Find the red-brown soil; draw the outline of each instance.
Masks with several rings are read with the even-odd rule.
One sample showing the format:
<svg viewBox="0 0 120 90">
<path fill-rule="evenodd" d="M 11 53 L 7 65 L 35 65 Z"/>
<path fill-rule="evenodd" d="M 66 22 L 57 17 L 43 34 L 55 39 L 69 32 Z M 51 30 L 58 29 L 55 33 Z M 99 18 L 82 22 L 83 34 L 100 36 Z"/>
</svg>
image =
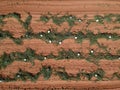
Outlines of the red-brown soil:
<svg viewBox="0 0 120 90">
<path fill-rule="evenodd" d="M 102 59 L 97 62 L 97 64 L 86 60 L 87 59 L 65 59 L 61 60 L 49 59 L 42 61 L 35 59 L 34 61 L 34 65 L 33 65 L 29 62 L 15 61 L 7 66 L 6 68 L 0 69 L 0 76 L 14 78 L 14 76 L 19 70 L 20 69 L 24 71 L 32 73 L 34 75 L 38 73 L 42 68 L 42 66 L 49 66 L 53 69 L 53 73 L 52 76 L 47 80 L 44 79 L 41 75 L 36 82 L 34 82 L 27 80 L 26 82 L 22 81 L 0 82 L 0 90 L 120 90 L 120 81 L 119 79 L 115 77 L 113 79 L 113 74 L 116 73 L 120 74 L 120 57 L 117 59 L 113 60 Z M 32 19 L 29 26 L 35 34 L 36 33 L 42 32 L 46 32 L 50 29 L 52 30 L 56 29 L 60 33 L 64 32 L 65 33 L 70 28 L 69 23 L 65 22 L 60 25 L 56 25 L 52 20 L 50 20 L 46 23 L 40 21 L 40 16 L 49 14 L 50 13 L 53 15 L 59 14 L 62 15 L 68 14 L 73 15 L 77 17 L 80 17 L 83 21 L 79 23 L 77 21 L 73 27 L 72 26 L 70 32 L 74 33 L 78 33 L 80 31 L 86 34 L 86 30 L 89 30 L 95 34 L 102 33 L 115 34 L 119 36 L 120 36 L 120 28 L 118 29 L 113 29 L 116 27 L 120 27 L 120 23 L 116 23 L 112 22 L 109 23 L 105 22 L 104 24 L 100 24 L 96 22 L 93 22 L 89 25 L 86 23 L 88 18 L 89 19 L 93 19 L 95 15 L 116 14 L 120 14 L 120 1 L 118 0 L 83 0 L 28 0 L 30 1 L 24 0 L 0 0 L 0 14 L 6 14 L 15 12 L 20 13 L 21 17 L 21 21 L 22 19 L 23 23 L 28 15 L 28 11 L 32 15 Z M 118 55 L 120 56 L 120 44 L 120 39 L 116 40 L 107 39 L 103 38 L 100 38 L 97 40 L 98 44 L 90 44 L 90 41 L 86 39 L 82 43 L 78 43 L 73 37 L 61 41 L 63 42 L 59 45 L 58 45 L 54 43 L 49 43 L 44 40 L 32 38 L 33 39 L 23 39 L 23 41 L 22 45 L 18 45 L 11 39 L 10 38 L 0 39 L 0 56 L 2 56 L 4 52 L 8 53 L 9 54 L 12 52 L 24 52 L 28 48 L 34 49 L 37 54 L 42 53 L 43 56 L 46 56 L 52 53 L 53 55 L 57 56 L 59 52 L 63 49 L 67 51 L 71 50 L 75 52 L 81 52 L 84 56 L 88 56 L 90 52 L 90 50 L 93 50 L 95 54 L 96 53 L 103 53 L 103 54 L 108 52 L 112 55 Z M 59 68 L 64 68 L 68 75 L 75 76 L 76 76 L 78 72 L 83 71 L 87 72 L 88 73 L 93 72 L 100 68 L 100 69 L 104 70 L 105 74 L 105 75 L 101 81 L 97 81 L 95 76 L 90 80 L 88 80 L 84 77 L 81 78 L 81 80 L 64 80 L 60 79 L 60 77 L 54 74 L 55 71 L 60 71 L 61 69 Z M 3 19 L 6 23 L 4 25 L 0 25 L 0 30 L 4 31 L 8 31 L 12 34 L 14 38 L 19 38 L 25 35 L 26 30 L 25 29 L 20 23 L 18 20 L 12 17 L 11 17 Z M 106 50 L 98 46 L 100 45 L 107 48 L 106 49 Z M 83 15 L 87 15 L 87 19 L 85 19 Z"/>
</svg>

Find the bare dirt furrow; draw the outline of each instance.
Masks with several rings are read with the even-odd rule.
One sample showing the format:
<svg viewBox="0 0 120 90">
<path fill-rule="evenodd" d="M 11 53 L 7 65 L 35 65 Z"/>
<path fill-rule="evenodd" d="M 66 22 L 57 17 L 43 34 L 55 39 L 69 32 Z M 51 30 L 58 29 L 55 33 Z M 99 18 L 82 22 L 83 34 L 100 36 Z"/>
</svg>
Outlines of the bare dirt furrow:
<svg viewBox="0 0 120 90">
<path fill-rule="evenodd" d="M 14 1 L 9 2 L 5 1 L 1 1 L 3 2 L 0 4 L 2 6 L 0 10 L 1 13 L 9 12 L 12 11 L 10 12 L 16 11 L 16 7 L 17 9 L 17 11 L 28 11 L 32 13 L 35 12 L 50 12 L 48 11 L 55 12 L 73 12 L 71 11 L 76 12 L 74 11 L 81 12 L 91 12 L 89 11 L 96 12 L 107 12 L 105 13 L 112 12 L 116 12 L 118 13 L 120 5 L 119 6 L 119 1 L 108 1 L 110 0 L 106 1 L 95 1 L 94 3 L 90 1 L 74 1 L 76 2 L 72 1 L 52 1 L 54 2 L 48 1 L 36 1 L 38 0 L 34 1 L 21 1 L 21 2 L 13 0 Z M 32 9 L 33 8 L 35 9 Z"/>
<path fill-rule="evenodd" d="M 100 48 L 97 44 L 90 45 L 90 44 L 89 40 L 83 40 L 83 42 L 81 43 L 74 42 L 76 41 L 73 39 L 67 39 L 62 42 L 61 45 L 58 45 L 50 43 L 46 43 L 45 41 L 38 39 L 27 39 L 23 40 L 23 44 L 22 45 L 18 45 L 14 43 L 11 39 L 3 39 L 5 40 L 1 40 L 0 43 L 1 44 L 0 47 L 0 55 L 1 55 L 5 52 L 9 54 L 9 53 L 14 52 L 24 52 L 27 48 L 31 48 L 31 49 L 35 50 L 36 53 L 39 54 L 41 53 L 46 56 L 47 55 L 51 54 L 52 52 L 54 56 L 55 55 L 58 55 L 58 52 L 62 50 L 63 49 L 69 51 L 67 50 L 71 50 L 75 52 L 80 52 L 84 54 L 84 55 L 88 55 L 90 52 L 90 50 L 92 50 L 96 53 L 105 53 L 106 51 L 104 48 Z M 98 39 L 98 43 L 99 43 L 101 47 L 104 46 L 102 47 L 106 47 L 107 51 L 110 52 L 113 55 L 117 55 L 120 49 L 119 46 L 120 48 L 120 44 L 119 40 L 115 41 L 103 39 Z M 44 49 L 43 47 L 44 45 Z"/>
<path fill-rule="evenodd" d="M 87 81 L 69 81 L 71 82 L 67 81 L 54 81 L 50 82 L 44 81 L 38 81 L 35 83 L 29 82 L 29 81 L 25 83 L 23 83 L 20 81 L 16 83 L 15 82 L 11 82 L 5 83 L 0 84 L 1 89 L 4 90 L 12 88 L 12 89 L 15 88 L 15 89 L 18 88 L 22 90 L 23 90 L 27 88 L 33 90 L 31 89 L 35 89 L 32 87 L 34 87 L 39 90 L 40 89 L 53 89 L 57 88 L 55 89 L 60 89 L 62 88 L 68 90 L 66 89 L 71 90 L 75 90 L 73 89 L 78 90 L 82 90 L 87 89 L 94 90 L 98 89 L 96 90 L 118 90 L 120 89 L 119 85 L 120 81 L 111 81 L 114 83 L 112 83 L 109 81 L 101 81 L 97 82 Z"/>
</svg>

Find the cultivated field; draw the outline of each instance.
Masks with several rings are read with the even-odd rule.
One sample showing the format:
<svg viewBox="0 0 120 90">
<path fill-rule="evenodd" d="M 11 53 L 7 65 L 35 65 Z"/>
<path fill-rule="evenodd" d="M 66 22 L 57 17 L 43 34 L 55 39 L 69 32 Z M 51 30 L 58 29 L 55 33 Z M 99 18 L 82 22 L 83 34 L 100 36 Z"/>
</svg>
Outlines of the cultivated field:
<svg viewBox="0 0 120 90">
<path fill-rule="evenodd" d="M 10 0 L 0 0 L 0 90 L 120 90 L 120 1 L 118 0 L 56 0 Z"/>
</svg>

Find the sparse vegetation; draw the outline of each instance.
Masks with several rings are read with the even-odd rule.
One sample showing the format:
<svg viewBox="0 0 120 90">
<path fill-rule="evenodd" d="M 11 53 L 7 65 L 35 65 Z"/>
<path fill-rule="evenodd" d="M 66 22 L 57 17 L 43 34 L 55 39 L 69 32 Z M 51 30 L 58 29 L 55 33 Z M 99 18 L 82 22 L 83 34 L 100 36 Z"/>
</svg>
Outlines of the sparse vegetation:
<svg viewBox="0 0 120 90">
<path fill-rule="evenodd" d="M 15 81 L 19 80 L 26 81 L 28 80 L 35 81 L 39 78 L 42 73 L 43 75 L 45 80 L 49 79 L 52 73 L 52 69 L 49 67 L 44 67 L 43 65 L 42 70 L 39 70 L 41 71 L 34 75 L 32 73 L 24 71 L 20 69 L 19 72 L 16 73 L 14 77 L 15 78 L 11 78 L 9 77 L 5 78 L 0 75 L 0 80 L 4 81 L 5 82 Z"/>
<path fill-rule="evenodd" d="M 120 15 L 117 14 L 116 17 L 115 22 L 116 22 L 120 23 Z"/>
<path fill-rule="evenodd" d="M 51 67 L 45 66 L 42 67 L 42 68 L 37 74 L 33 75 L 32 73 L 24 71 L 20 69 L 19 72 L 16 73 L 14 78 L 9 78 L 11 77 L 4 78 L 1 76 L 0 75 L 0 80 L 1 80 L 5 82 L 14 81 L 20 80 L 25 81 L 29 80 L 34 81 L 36 81 L 40 76 L 41 75 L 43 74 L 44 79 L 47 80 L 51 77 L 52 73 L 52 71 Z M 92 78 L 92 77 L 96 77 L 96 80 L 102 80 L 104 77 L 105 72 L 101 69 L 97 69 L 96 71 L 88 73 L 86 72 L 81 72 L 76 75 L 77 76 L 69 75 L 65 70 L 65 69 L 62 71 L 54 71 L 55 75 L 57 75 L 63 80 L 81 80 L 81 77 L 85 77 L 89 80 L 93 79 Z M 115 75 L 117 75 L 116 73 Z"/>
<path fill-rule="evenodd" d="M 60 16 L 56 15 L 52 15 L 48 17 L 47 15 L 44 15 L 40 17 L 40 20 L 46 23 L 51 19 L 52 19 L 53 23 L 57 24 L 55 25 L 60 25 L 64 22 L 66 22 L 70 25 L 69 26 L 73 27 L 71 26 L 75 25 L 75 22 L 78 21 L 78 18 L 74 16 L 70 15 L 66 15 Z"/>
<path fill-rule="evenodd" d="M 66 22 L 70 25 L 69 26 L 73 27 L 71 26 L 75 25 L 75 22 L 79 22 L 78 21 L 83 19 L 79 18 L 78 18 L 72 15 L 67 14 L 62 16 L 58 15 L 54 15 L 50 14 L 51 15 L 43 15 L 40 17 L 40 21 L 42 21 L 46 23 L 51 19 L 52 19 L 53 23 L 57 24 L 55 25 L 60 25 L 64 22 Z M 93 19 L 89 19 L 87 23 L 91 24 L 89 23 L 94 22 L 96 22 L 102 24 L 104 24 L 105 20 L 107 22 L 112 22 L 113 21 L 113 17 L 117 18 L 116 19 L 115 22 L 119 22 L 120 20 L 119 21 L 120 16 L 117 14 L 108 14 L 104 15 L 95 15 Z M 87 19 L 86 15 L 85 18 Z"/>
<path fill-rule="evenodd" d="M 13 62 L 13 60 L 10 56 L 9 54 L 5 53 L 0 57 L 0 69 L 3 68 L 4 68 L 8 65 Z"/>
<path fill-rule="evenodd" d="M 28 16 L 25 21 L 24 23 L 23 21 L 23 25 L 26 30 L 29 30 L 31 28 L 29 26 L 31 22 L 32 18 L 31 14 L 29 13 L 28 12 Z"/>
<path fill-rule="evenodd" d="M 104 17 L 100 15 L 95 15 L 97 16 L 94 16 L 95 21 L 101 24 L 105 23 L 104 22 Z"/>
<path fill-rule="evenodd" d="M 50 18 L 44 15 L 43 14 L 40 18 L 40 21 L 42 21 L 46 23 L 48 22 Z"/>
<path fill-rule="evenodd" d="M 13 17 L 17 19 L 20 19 L 21 17 L 22 16 L 18 13 L 15 12 L 11 13 L 10 13 L 5 16 L 8 17 Z"/>
<path fill-rule="evenodd" d="M 86 34 L 85 34 L 81 32 L 79 32 L 76 34 L 71 33 L 69 32 L 63 33 L 59 33 L 55 31 L 50 31 L 50 33 L 44 32 L 46 33 L 42 32 L 37 34 L 32 33 L 34 32 L 28 31 L 27 31 L 25 35 L 20 37 L 21 38 L 14 38 L 12 34 L 10 32 L 6 31 L 4 31 L 0 30 L 0 38 L 3 39 L 8 37 L 12 39 L 13 39 L 13 41 L 17 44 L 22 44 L 22 40 L 24 39 L 31 38 L 29 39 L 33 38 L 42 39 L 46 41 L 46 42 L 51 41 L 53 43 L 59 44 L 57 43 L 60 41 L 62 41 L 66 39 L 71 38 L 77 37 L 76 41 L 81 43 L 81 42 L 86 39 L 90 40 L 91 44 L 93 44 L 97 43 L 97 39 L 102 38 L 110 39 L 115 40 L 119 40 L 120 38 L 120 36 L 116 34 L 103 33 L 99 33 L 95 35 L 93 32 L 89 31 L 88 30 Z M 110 36 L 111 38 L 108 37 Z M 41 36 L 42 34 L 42 38 Z"/>
<path fill-rule="evenodd" d="M 22 26 L 23 24 L 23 26 L 26 30 L 30 29 L 30 26 L 29 25 L 31 21 L 32 17 L 30 13 L 28 13 L 28 17 L 26 19 L 24 23 L 21 19 L 21 15 L 19 13 L 13 12 L 14 13 L 9 13 L 6 15 L 0 15 L 0 24 L 4 24 L 4 22 L 2 21 L 4 18 L 8 18 L 12 17 L 17 19 L 20 23 Z"/>
<path fill-rule="evenodd" d="M 67 22 L 70 28 L 66 31 L 61 32 L 57 32 L 57 30 L 54 30 L 50 29 L 46 32 L 40 32 L 36 34 L 32 32 L 32 27 L 31 29 L 30 24 L 32 19 L 32 15 L 29 13 L 28 12 L 28 16 L 25 21 L 22 21 L 21 19 L 21 15 L 18 13 L 14 13 L 9 13 L 6 15 L 0 15 L 0 25 L 4 25 L 5 23 L 3 20 L 3 19 L 12 17 L 17 19 L 20 23 L 25 29 L 26 31 L 25 35 L 24 35 L 19 38 L 15 38 L 12 33 L 11 33 L 8 31 L 4 31 L 0 30 L 0 40 L 2 39 L 9 38 L 13 40 L 16 44 L 20 45 L 23 43 L 23 39 L 33 39 L 31 38 L 41 39 L 44 41 L 51 43 L 60 44 L 62 44 L 62 41 L 69 38 L 75 39 L 78 43 L 81 43 L 86 39 L 90 41 L 91 45 L 93 44 L 97 44 L 99 47 L 100 48 L 104 49 L 106 52 L 102 53 L 98 52 L 93 53 L 89 53 L 86 55 L 85 56 L 83 51 L 83 53 L 79 52 L 75 52 L 70 49 L 66 51 L 67 50 L 61 49 L 63 50 L 58 51 L 58 55 L 54 55 L 52 52 L 48 55 L 43 55 L 43 53 L 37 54 L 36 54 L 35 50 L 33 50 L 29 48 L 27 48 L 25 52 L 12 52 L 9 54 L 8 55 L 5 51 L 1 57 L 0 55 L 0 69 L 4 69 L 5 68 L 16 60 L 20 61 L 29 62 L 34 64 L 34 60 L 38 59 L 38 60 L 42 61 L 47 59 L 64 60 L 74 59 L 79 60 L 83 59 L 94 62 L 100 62 L 98 61 L 102 59 L 111 60 L 115 60 L 120 58 L 120 51 L 119 49 L 116 55 L 112 55 L 112 53 L 108 51 L 107 50 L 107 46 L 100 46 L 98 42 L 96 41 L 100 38 L 110 39 L 114 41 L 114 40 L 118 40 L 120 39 L 120 35 L 119 35 L 115 33 L 105 33 L 101 32 L 97 34 L 95 34 L 90 30 L 85 30 L 86 33 L 84 33 L 81 31 L 80 31 L 76 33 L 70 32 L 71 28 L 77 23 L 75 22 L 82 22 L 82 19 L 72 15 L 67 14 L 65 15 L 51 15 L 53 14 L 47 15 L 43 15 L 40 17 L 40 21 L 47 23 L 50 20 L 52 20 L 54 24 L 61 26 L 64 22 Z M 21 80 L 26 81 L 28 80 L 35 81 L 40 77 L 38 76 L 42 75 L 46 81 L 47 80 L 51 77 L 52 74 L 56 73 L 62 80 L 79 80 L 83 79 L 80 77 L 84 77 L 90 80 L 94 77 L 97 79 L 95 80 L 103 80 L 105 74 L 104 70 L 100 69 L 87 73 L 89 72 L 79 72 L 76 76 L 70 75 L 63 69 L 63 71 L 56 71 L 51 68 L 51 66 L 43 66 L 42 68 L 37 74 L 33 75 L 32 73 L 24 71 L 20 69 L 19 72 L 16 73 L 14 78 L 6 77 L 2 77 L 4 76 L 0 75 L 0 80 L 7 82 L 12 81 Z M 105 21 L 107 23 L 111 22 L 114 23 L 120 23 L 120 15 L 116 14 L 110 14 L 106 15 L 95 15 L 93 19 L 89 19 L 87 20 L 87 16 L 83 17 L 86 19 L 86 24 L 89 25 L 93 22 L 99 23 L 104 25 Z M 120 79 L 120 75 L 117 71 L 113 76 L 118 77 L 116 78 Z M 119 30 L 120 28 L 119 26 L 116 26 L 113 28 Z"/>
<path fill-rule="evenodd" d="M 79 52 L 74 52 L 71 50 L 65 51 L 64 49 L 58 52 L 58 55 L 56 56 L 51 53 L 49 55 L 45 56 L 41 54 L 36 54 L 35 51 L 29 48 L 27 49 L 26 50 L 26 51 L 22 53 L 23 52 L 12 52 L 9 54 L 4 53 L 0 58 L 0 65 L 1 63 L 0 67 L 2 68 L 5 67 L 15 61 L 15 60 L 24 61 L 25 58 L 25 62 L 30 62 L 34 64 L 34 61 L 32 60 L 37 59 L 41 61 L 45 60 L 44 57 L 46 57 L 48 59 L 54 59 L 58 60 L 69 59 L 67 60 L 72 59 L 85 59 L 89 61 L 96 62 L 94 61 L 99 61 L 100 59 L 113 60 L 118 59 L 119 57 L 119 55 L 112 55 L 109 53 L 103 53 L 91 54 L 90 52 L 88 56 L 83 56 L 83 54 Z"/>
<path fill-rule="evenodd" d="M 41 72 L 42 72 L 43 75 L 46 80 L 48 80 L 50 77 L 52 73 L 52 71 L 51 67 L 43 67 Z"/>
<path fill-rule="evenodd" d="M 4 21 L 3 23 L 3 19 L 5 16 L 4 15 L 0 15 L 0 25 L 6 24 L 5 23 Z"/>
</svg>

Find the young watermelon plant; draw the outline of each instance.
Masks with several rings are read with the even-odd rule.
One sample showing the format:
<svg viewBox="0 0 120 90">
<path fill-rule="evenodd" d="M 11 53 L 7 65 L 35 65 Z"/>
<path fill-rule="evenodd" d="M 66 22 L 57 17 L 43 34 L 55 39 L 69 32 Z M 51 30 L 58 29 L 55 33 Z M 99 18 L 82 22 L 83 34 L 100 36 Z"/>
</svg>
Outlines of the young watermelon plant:
<svg viewBox="0 0 120 90">
<path fill-rule="evenodd" d="M 47 23 L 51 18 L 54 24 L 55 22 L 55 24 L 60 26 L 63 22 L 67 22 L 71 28 L 74 24 L 75 26 L 75 22 L 80 20 L 82 19 L 79 19 L 76 17 L 72 15 L 69 15 L 69 14 L 61 16 L 57 15 L 51 15 L 50 13 L 50 16 L 44 15 L 43 14 L 40 18 L 40 21 L 42 21 L 46 23 Z"/>
<path fill-rule="evenodd" d="M 42 71 L 43 77 L 44 75 L 45 80 L 48 80 L 50 77 L 52 73 L 52 71 L 51 67 L 43 67 L 41 73 Z"/>
<path fill-rule="evenodd" d="M 40 17 L 40 21 L 42 21 L 46 23 L 51 19 L 47 16 L 45 15 L 43 15 Z"/>
<path fill-rule="evenodd" d="M 23 25 L 26 30 L 29 30 L 30 28 L 30 26 L 29 26 L 31 22 L 32 18 L 32 16 L 29 12 L 28 15 L 28 16 L 25 21 L 24 23 L 23 21 Z"/>
<path fill-rule="evenodd" d="M 10 55 L 9 55 L 6 53 L 4 53 L 0 58 L 0 69 L 3 68 L 4 68 L 8 65 L 13 62 L 13 59 L 11 59 Z"/>
<path fill-rule="evenodd" d="M 4 15 L 0 15 L 0 25 L 6 24 L 5 23 L 5 21 L 4 23 L 3 18 L 6 16 Z"/>
</svg>

